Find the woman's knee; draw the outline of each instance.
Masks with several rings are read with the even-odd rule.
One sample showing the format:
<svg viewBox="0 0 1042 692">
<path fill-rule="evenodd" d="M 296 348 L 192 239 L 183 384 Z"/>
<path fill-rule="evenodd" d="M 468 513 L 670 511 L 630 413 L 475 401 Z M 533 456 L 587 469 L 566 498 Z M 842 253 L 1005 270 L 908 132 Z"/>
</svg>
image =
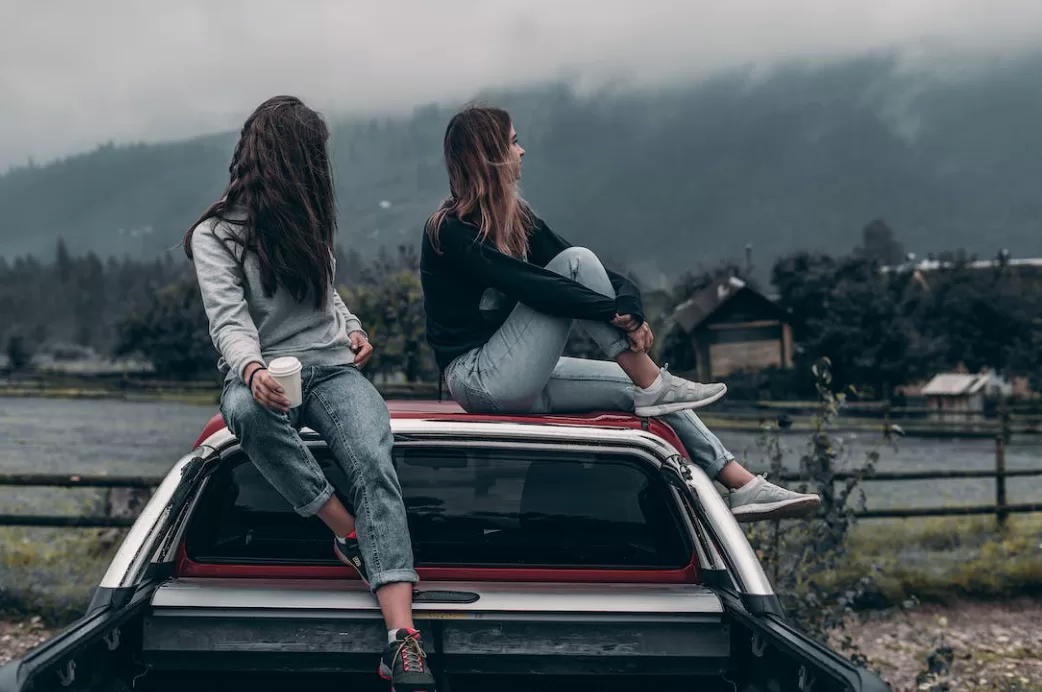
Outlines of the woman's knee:
<svg viewBox="0 0 1042 692">
<path fill-rule="evenodd" d="M 547 265 L 548 269 L 562 273 L 568 271 L 572 271 L 575 267 L 584 265 L 589 266 L 598 266 L 604 269 L 601 261 L 593 251 L 585 247 L 577 246 L 572 246 L 564 250 L 554 257 Z"/>
<path fill-rule="evenodd" d="M 222 395 L 220 407 L 222 415 L 228 428 L 237 436 L 241 437 L 244 431 L 256 430 L 260 426 L 270 425 L 273 419 L 277 414 L 267 409 L 254 399 L 251 391 L 243 384 L 236 383 L 229 386 Z"/>
<path fill-rule="evenodd" d="M 614 289 L 606 270 L 598 256 L 589 248 L 572 246 L 566 249 L 560 253 L 547 264 L 546 269 L 565 276 L 592 289 L 609 296 L 614 296 Z"/>
</svg>

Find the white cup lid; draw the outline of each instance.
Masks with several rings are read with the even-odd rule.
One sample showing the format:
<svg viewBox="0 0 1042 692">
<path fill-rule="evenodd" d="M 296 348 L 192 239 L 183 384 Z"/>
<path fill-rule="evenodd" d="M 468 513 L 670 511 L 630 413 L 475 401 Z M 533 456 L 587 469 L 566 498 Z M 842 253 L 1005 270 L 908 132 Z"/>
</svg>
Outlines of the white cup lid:
<svg viewBox="0 0 1042 692">
<path fill-rule="evenodd" d="M 271 375 L 276 376 L 284 376 L 291 375 L 301 370 L 301 363 L 296 357 L 289 356 L 273 359 L 268 365 L 268 370 Z"/>
</svg>

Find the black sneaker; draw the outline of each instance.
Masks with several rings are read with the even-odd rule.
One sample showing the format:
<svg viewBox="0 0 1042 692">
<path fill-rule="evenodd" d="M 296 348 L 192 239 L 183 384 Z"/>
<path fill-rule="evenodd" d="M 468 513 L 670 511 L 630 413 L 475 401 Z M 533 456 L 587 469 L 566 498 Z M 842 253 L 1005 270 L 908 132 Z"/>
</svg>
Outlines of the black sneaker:
<svg viewBox="0 0 1042 692">
<path fill-rule="evenodd" d="M 423 649 L 419 631 L 402 628 L 397 631 L 395 641 L 388 644 L 382 656 L 379 672 L 381 678 L 391 681 L 391 692 L 435 692 L 435 681 L 426 664 L 426 655 Z"/>
<path fill-rule="evenodd" d="M 346 565 L 353 568 L 359 575 L 364 584 L 368 587 L 369 583 L 367 571 L 360 549 L 356 535 L 353 534 L 345 538 L 336 537 L 334 541 L 334 553 L 339 560 Z"/>
</svg>

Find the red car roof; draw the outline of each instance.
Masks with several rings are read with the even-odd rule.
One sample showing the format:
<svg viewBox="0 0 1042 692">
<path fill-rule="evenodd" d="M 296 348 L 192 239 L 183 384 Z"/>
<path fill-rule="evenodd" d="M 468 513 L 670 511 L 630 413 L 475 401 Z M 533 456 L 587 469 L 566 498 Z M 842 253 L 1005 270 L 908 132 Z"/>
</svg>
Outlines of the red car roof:
<svg viewBox="0 0 1042 692">
<path fill-rule="evenodd" d="M 643 419 L 624 412 L 596 412 L 580 414 L 532 414 L 520 415 L 468 414 L 454 401 L 404 400 L 393 400 L 386 403 L 393 419 L 456 420 L 478 422 L 513 422 L 592 427 L 615 429 L 646 429 L 671 444 L 682 453 L 687 453 L 671 427 L 656 419 Z M 210 436 L 226 427 L 221 415 L 217 414 L 211 418 L 196 441 L 196 447 Z"/>
</svg>

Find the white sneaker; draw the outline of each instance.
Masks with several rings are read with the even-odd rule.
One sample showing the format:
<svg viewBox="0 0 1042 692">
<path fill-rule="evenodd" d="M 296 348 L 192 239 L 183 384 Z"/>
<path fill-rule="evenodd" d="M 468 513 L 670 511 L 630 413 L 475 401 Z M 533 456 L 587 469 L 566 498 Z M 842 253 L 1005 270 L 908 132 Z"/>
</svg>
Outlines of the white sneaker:
<svg viewBox="0 0 1042 692">
<path fill-rule="evenodd" d="M 740 522 L 751 522 L 776 519 L 800 517 L 810 514 L 820 506 L 820 497 L 815 494 L 802 494 L 782 488 L 766 480 L 766 475 L 760 475 L 740 488 L 731 491 L 726 499 L 735 519 Z"/>
<path fill-rule="evenodd" d="M 726 385 L 719 383 L 702 384 L 671 375 L 664 366 L 660 373 L 660 380 L 648 389 L 637 389 L 634 396 L 635 414 L 640 417 L 656 417 L 677 411 L 701 408 L 715 402 L 724 396 L 727 391 Z"/>
</svg>

